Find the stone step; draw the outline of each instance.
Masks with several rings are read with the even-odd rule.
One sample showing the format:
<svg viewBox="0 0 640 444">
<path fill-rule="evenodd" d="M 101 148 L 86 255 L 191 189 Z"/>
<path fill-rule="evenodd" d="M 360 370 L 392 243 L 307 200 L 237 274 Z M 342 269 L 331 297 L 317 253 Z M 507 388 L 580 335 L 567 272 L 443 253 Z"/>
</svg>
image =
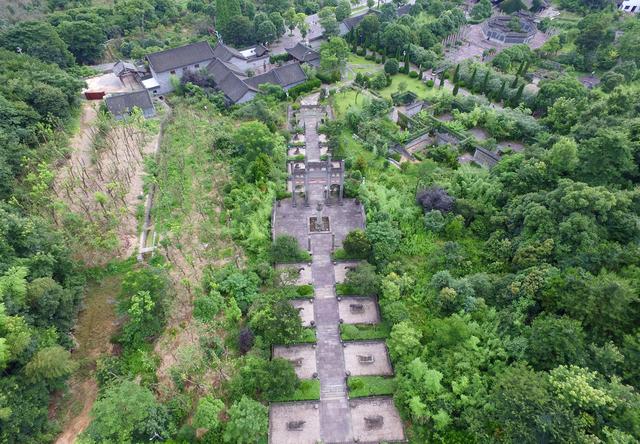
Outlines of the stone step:
<svg viewBox="0 0 640 444">
<path fill-rule="evenodd" d="M 346 399 L 346 390 L 340 384 L 335 386 L 331 386 L 328 388 L 321 389 L 320 396 L 321 400 L 329 400 Z"/>
</svg>

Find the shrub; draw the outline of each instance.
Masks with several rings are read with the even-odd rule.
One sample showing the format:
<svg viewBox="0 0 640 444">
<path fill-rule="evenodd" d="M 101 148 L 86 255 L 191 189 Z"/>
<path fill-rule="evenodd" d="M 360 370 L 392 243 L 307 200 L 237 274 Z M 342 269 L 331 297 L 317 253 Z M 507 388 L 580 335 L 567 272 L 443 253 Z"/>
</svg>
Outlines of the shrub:
<svg viewBox="0 0 640 444">
<path fill-rule="evenodd" d="M 311 296 L 314 294 L 314 290 L 313 286 L 308 284 L 303 284 L 305 285 L 299 285 L 296 290 L 297 296 L 304 297 Z"/>
<path fill-rule="evenodd" d="M 287 235 L 281 235 L 276 238 L 271 247 L 270 254 L 273 262 L 278 262 L 282 263 L 291 262 L 305 261 L 309 259 L 308 253 L 300 248 L 297 240 L 293 236 Z"/>
<path fill-rule="evenodd" d="M 418 72 L 414 71 L 410 71 L 409 73 L 409 77 L 412 78 L 418 78 L 419 76 Z"/>
<path fill-rule="evenodd" d="M 366 263 L 359 264 L 354 270 L 347 271 L 345 282 L 344 284 L 354 291 L 354 294 L 368 295 L 377 294 L 379 285 L 379 278 L 373 265 Z"/>
<path fill-rule="evenodd" d="M 313 78 L 291 88 L 288 92 L 289 96 L 295 100 L 298 96 L 321 86 L 322 81 L 318 78 Z"/>
<path fill-rule="evenodd" d="M 446 191 L 439 187 L 435 186 L 419 191 L 416 198 L 418 204 L 422 206 L 425 212 L 429 212 L 433 210 L 437 210 L 443 213 L 447 213 L 453 210 L 454 203 L 454 199 L 448 195 Z"/>
<path fill-rule="evenodd" d="M 428 88 L 432 88 L 433 87 L 435 82 L 433 81 L 435 80 L 430 79 L 426 81 L 426 85 Z"/>
<path fill-rule="evenodd" d="M 348 256 L 352 258 L 366 258 L 370 254 L 371 248 L 371 244 L 363 230 L 357 229 L 347 234 L 343 242 L 343 247 Z"/>
<path fill-rule="evenodd" d="M 393 58 L 390 58 L 385 62 L 384 67 L 384 72 L 390 75 L 394 75 L 398 73 L 399 71 L 399 63 L 397 59 Z"/>
</svg>

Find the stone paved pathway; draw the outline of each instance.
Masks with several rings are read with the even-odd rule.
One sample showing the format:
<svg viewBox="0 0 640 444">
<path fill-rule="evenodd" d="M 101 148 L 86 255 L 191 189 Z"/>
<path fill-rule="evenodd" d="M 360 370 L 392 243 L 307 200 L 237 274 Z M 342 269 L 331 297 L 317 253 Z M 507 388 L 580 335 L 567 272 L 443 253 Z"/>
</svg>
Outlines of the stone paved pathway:
<svg viewBox="0 0 640 444">
<path fill-rule="evenodd" d="M 321 390 L 320 397 L 320 427 L 322 439 L 328 443 L 352 442 L 352 435 L 351 416 L 348 403 L 345 379 L 345 368 L 342 344 L 340 340 L 338 303 L 334 290 L 335 281 L 333 264 L 331 260 L 331 234 L 314 235 L 312 239 L 312 249 L 313 253 L 312 274 L 316 295 L 314 306 L 317 339 L 316 358 Z"/>
<path fill-rule="evenodd" d="M 319 439 L 325 444 L 345 444 L 359 441 L 376 442 L 403 439 L 402 425 L 391 398 L 386 398 L 381 401 L 368 400 L 349 401 L 346 383 L 346 373 L 344 349 L 340 336 L 340 318 L 339 305 L 335 289 L 335 269 L 331 257 L 333 245 L 339 247 L 347 233 L 356 228 L 364 228 L 364 214 L 361 206 L 352 199 L 345 199 L 343 205 L 324 206 L 325 173 L 319 170 L 310 172 L 308 184 L 309 206 L 300 205 L 294 208 L 289 200 L 279 201 L 274 214 L 274 235 L 287 234 L 295 236 L 302 247 L 310 247 L 313 256 L 311 267 L 311 280 L 315 290 L 313 303 L 317 342 L 315 350 L 317 372 L 320 383 L 320 400 L 318 406 L 319 434 L 317 428 L 311 426 L 305 442 Z M 317 105 L 318 97 L 313 95 L 306 97 L 299 113 L 301 123 L 305 126 L 306 155 L 308 161 L 320 161 L 319 139 L 316 127 L 328 111 L 325 107 Z M 277 405 L 278 413 L 270 412 L 270 443 L 275 444 L 286 444 L 296 442 L 295 438 L 284 436 L 283 411 L 296 412 L 289 403 Z M 379 411 L 387 418 L 383 429 L 376 431 L 363 430 L 364 415 L 371 415 L 367 409 L 380 410 L 381 402 L 385 403 L 385 411 Z M 330 232 L 309 233 L 309 219 L 311 217 L 328 217 L 330 221 Z M 308 412 L 303 414 L 298 418 L 312 418 Z"/>
</svg>

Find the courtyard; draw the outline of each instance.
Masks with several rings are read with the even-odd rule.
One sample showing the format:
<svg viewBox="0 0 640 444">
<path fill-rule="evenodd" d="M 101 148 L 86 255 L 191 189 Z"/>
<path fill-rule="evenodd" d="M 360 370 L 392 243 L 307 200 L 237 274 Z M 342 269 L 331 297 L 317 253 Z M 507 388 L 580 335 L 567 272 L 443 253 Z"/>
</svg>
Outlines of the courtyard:
<svg viewBox="0 0 640 444">
<path fill-rule="evenodd" d="M 375 324 L 380 322 L 380 315 L 376 298 L 368 297 L 341 297 L 340 301 L 338 302 L 339 314 L 341 321 L 347 324 Z"/>
<path fill-rule="evenodd" d="M 297 344 L 299 345 L 283 346 L 273 346 L 273 358 L 282 358 L 291 362 L 299 379 L 311 379 L 317 376 L 316 357 L 316 350 L 314 345 L 308 344 Z"/>
<path fill-rule="evenodd" d="M 383 375 L 393 375 L 393 370 L 388 355 L 386 346 L 384 341 L 352 341 L 344 343 L 344 358 L 346 371 L 352 376 Z"/>
<path fill-rule="evenodd" d="M 281 444 L 315 444 L 321 441 L 320 434 L 320 417 L 319 404 L 316 402 L 292 402 L 288 403 L 274 403 L 270 405 L 269 414 L 269 442 Z"/>
</svg>

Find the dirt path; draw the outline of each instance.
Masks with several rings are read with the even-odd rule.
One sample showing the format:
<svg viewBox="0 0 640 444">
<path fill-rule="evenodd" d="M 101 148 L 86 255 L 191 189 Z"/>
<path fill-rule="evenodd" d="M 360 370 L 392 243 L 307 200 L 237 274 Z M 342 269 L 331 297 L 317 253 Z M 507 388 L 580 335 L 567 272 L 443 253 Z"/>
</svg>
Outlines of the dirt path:
<svg viewBox="0 0 640 444">
<path fill-rule="evenodd" d="M 71 444 L 75 442 L 77 438 L 88 426 L 90 422 L 90 411 L 97 397 L 98 391 L 98 386 L 95 380 L 91 379 L 87 379 L 76 385 L 71 384 L 71 390 L 74 391 L 73 396 L 77 398 L 81 398 L 85 401 L 79 414 L 72 419 L 66 426 L 62 434 L 56 439 L 55 444 Z"/>
<path fill-rule="evenodd" d="M 50 411 L 51 416 L 57 417 L 61 424 L 63 431 L 54 443 L 59 444 L 69 444 L 75 442 L 79 434 L 83 432 L 90 423 L 90 412 L 98 393 L 98 385 L 93 375 L 97 359 L 111 353 L 112 345 L 109 340 L 117 327 L 117 318 L 115 312 L 116 297 L 120 290 L 121 279 L 115 275 L 96 282 L 91 282 L 87 285 L 84 303 L 84 309 L 80 313 L 74 335 L 78 343 L 78 347 L 73 353 L 74 360 L 80 364 L 80 368 L 69 382 L 69 389 L 67 393 L 61 394 L 54 398 Z"/>
</svg>

